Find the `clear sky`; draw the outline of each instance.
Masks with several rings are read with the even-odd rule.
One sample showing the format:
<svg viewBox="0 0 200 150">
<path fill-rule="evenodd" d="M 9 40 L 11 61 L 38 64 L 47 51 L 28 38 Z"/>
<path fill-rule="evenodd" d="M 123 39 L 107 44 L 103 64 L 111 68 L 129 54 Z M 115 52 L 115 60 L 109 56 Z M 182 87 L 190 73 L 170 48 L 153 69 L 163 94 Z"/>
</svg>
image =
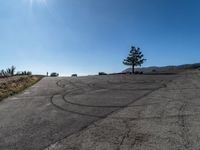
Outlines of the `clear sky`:
<svg viewBox="0 0 200 150">
<path fill-rule="evenodd" d="M 34 73 L 43 73 L 55 71 L 63 75 L 69 75 L 73 73 L 83 74 L 94 74 L 101 71 L 108 72 L 117 72 L 121 71 L 127 67 L 122 64 L 122 60 L 126 57 L 132 45 L 141 48 L 147 60 L 143 66 L 155 66 L 174 65 L 199 62 L 200 58 L 200 0 L 0 0 L 0 70 L 13 65 L 17 66 L 17 70 L 30 70 Z"/>
</svg>

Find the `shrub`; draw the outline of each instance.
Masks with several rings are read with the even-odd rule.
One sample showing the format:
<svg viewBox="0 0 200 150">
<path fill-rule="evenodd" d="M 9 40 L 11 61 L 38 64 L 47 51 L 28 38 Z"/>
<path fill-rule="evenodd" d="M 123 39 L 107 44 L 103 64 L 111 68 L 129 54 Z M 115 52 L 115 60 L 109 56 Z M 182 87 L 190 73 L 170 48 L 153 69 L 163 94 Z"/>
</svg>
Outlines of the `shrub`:
<svg viewBox="0 0 200 150">
<path fill-rule="evenodd" d="M 32 72 L 30 71 L 20 71 L 22 72 L 17 72 L 16 75 L 32 75 Z"/>
<path fill-rule="evenodd" d="M 10 66 L 12 67 L 5 69 L 7 70 L 1 70 L 0 73 L 0 77 L 7 77 L 17 75 L 32 75 L 32 72 L 30 71 L 19 71 L 15 74 L 16 67 L 14 66 Z"/>
<path fill-rule="evenodd" d="M 7 77 L 11 75 L 6 71 L 4 70 L 1 70 L 0 75 L 2 77 Z"/>
</svg>

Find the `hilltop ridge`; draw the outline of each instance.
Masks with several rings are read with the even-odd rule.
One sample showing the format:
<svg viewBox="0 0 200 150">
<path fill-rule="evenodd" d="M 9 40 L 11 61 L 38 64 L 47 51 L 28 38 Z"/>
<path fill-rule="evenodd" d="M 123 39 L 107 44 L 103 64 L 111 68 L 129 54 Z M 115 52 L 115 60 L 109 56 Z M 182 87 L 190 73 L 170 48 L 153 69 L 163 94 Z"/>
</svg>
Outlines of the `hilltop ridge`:
<svg viewBox="0 0 200 150">
<path fill-rule="evenodd" d="M 195 69 L 200 68 L 200 63 L 196 63 L 192 64 L 189 64 L 177 65 L 161 66 L 153 66 L 147 67 L 135 68 L 135 71 L 141 71 L 146 73 L 151 72 L 157 72 L 155 71 L 163 72 L 177 70 L 182 70 L 191 69 Z M 123 73 L 127 72 L 131 72 L 131 68 L 128 68 L 122 71 Z"/>
</svg>

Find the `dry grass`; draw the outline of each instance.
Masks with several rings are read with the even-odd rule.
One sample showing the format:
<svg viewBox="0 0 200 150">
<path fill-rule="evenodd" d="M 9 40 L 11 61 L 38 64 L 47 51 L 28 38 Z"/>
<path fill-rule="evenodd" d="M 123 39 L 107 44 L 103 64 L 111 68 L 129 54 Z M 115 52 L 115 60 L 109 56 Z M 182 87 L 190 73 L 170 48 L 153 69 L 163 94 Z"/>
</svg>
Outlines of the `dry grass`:
<svg viewBox="0 0 200 150">
<path fill-rule="evenodd" d="M 5 98 L 13 95 L 22 91 L 27 88 L 31 86 L 40 80 L 41 80 L 42 76 L 14 76 L 16 77 L 0 78 L 0 100 L 4 99 Z"/>
</svg>

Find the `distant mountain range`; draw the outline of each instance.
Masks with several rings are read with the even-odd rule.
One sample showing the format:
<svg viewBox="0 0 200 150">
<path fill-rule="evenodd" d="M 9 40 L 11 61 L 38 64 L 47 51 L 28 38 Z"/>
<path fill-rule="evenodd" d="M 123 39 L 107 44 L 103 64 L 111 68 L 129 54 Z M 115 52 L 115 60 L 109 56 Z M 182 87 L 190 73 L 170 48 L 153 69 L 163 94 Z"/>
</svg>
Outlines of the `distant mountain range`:
<svg viewBox="0 0 200 150">
<path fill-rule="evenodd" d="M 153 66 L 149 67 L 135 68 L 135 71 L 141 71 L 145 73 L 156 72 L 163 72 L 170 71 L 190 69 L 195 69 L 200 68 L 200 63 L 196 63 L 192 64 L 186 64 L 174 66 L 165 66 L 161 67 Z M 127 72 L 131 72 L 132 70 L 132 68 L 128 68 L 126 69 L 123 71 L 122 71 L 123 73 Z"/>
</svg>

